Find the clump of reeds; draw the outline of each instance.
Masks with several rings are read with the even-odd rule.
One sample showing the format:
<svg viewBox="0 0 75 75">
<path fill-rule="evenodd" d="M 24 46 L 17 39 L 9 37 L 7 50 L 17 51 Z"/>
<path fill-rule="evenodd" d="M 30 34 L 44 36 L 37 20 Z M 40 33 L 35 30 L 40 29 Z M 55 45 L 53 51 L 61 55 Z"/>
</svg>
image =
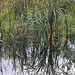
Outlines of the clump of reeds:
<svg viewBox="0 0 75 75">
<path fill-rule="evenodd" d="M 10 35 L 14 37 L 17 37 L 22 39 L 26 37 L 27 33 L 29 38 L 29 35 L 32 36 L 32 39 L 39 42 L 42 41 L 44 41 L 46 43 L 53 43 L 53 42 L 55 38 L 57 39 L 61 37 L 62 36 L 64 36 L 64 33 L 66 33 L 67 36 L 68 34 L 68 24 L 67 20 L 68 22 L 67 18 L 65 19 L 64 13 L 62 9 L 65 9 L 63 8 L 62 8 L 64 4 L 64 1 L 61 2 L 60 0 L 51 0 L 47 1 L 49 0 L 45 1 L 46 0 L 41 1 L 37 0 L 38 1 L 33 0 L 29 1 L 31 0 L 15 0 L 11 1 L 13 0 L 8 1 L 10 0 L 5 1 L 5 0 L 1 2 L 0 11 L 0 28 L 3 27 L 4 27 L 5 33 Z M 66 32 L 64 32 L 64 28 L 65 30 Z M 61 4 L 62 3 L 62 6 Z"/>
</svg>

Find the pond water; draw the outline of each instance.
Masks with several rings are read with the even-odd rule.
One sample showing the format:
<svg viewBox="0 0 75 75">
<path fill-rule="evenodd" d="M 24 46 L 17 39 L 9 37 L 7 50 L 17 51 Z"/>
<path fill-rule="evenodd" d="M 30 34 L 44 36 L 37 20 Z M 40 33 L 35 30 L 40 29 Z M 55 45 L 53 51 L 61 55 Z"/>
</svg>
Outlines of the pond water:
<svg viewBox="0 0 75 75">
<path fill-rule="evenodd" d="M 68 39 L 63 43 L 65 44 L 62 44 L 54 45 L 50 47 L 40 43 L 39 44 L 35 43 L 31 43 L 26 40 L 22 41 L 14 41 L 11 39 L 7 40 L 4 44 L 0 42 L 0 75 L 75 75 L 75 35 L 73 34 L 74 35 L 70 35 Z"/>
</svg>

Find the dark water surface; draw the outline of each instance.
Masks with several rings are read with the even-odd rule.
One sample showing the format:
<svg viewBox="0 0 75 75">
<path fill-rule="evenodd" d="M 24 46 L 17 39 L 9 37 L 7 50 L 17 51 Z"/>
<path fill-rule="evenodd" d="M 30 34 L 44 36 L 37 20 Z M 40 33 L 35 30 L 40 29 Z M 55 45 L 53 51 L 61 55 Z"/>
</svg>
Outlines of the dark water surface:
<svg viewBox="0 0 75 75">
<path fill-rule="evenodd" d="M 43 43 L 36 44 L 38 43 L 35 42 L 31 43 L 26 40 L 26 39 L 23 41 L 14 41 L 11 39 L 9 39 L 5 42 L 7 43 L 2 44 L 4 43 L 0 43 L 0 75 L 75 75 L 75 35 L 73 34 L 71 34 L 67 40 L 63 40 L 63 43 L 59 44 L 61 43 L 57 43 L 57 45 L 55 44 L 51 46 L 48 46 Z"/>
</svg>

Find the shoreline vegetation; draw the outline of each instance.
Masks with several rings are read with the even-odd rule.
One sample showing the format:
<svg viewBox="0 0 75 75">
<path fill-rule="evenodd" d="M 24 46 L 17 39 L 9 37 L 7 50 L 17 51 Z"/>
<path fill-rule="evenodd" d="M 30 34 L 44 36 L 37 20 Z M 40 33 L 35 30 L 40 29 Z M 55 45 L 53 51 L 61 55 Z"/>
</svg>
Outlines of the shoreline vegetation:
<svg viewBox="0 0 75 75">
<path fill-rule="evenodd" d="M 59 38 L 64 39 L 62 38 L 66 39 L 64 37 L 68 38 L 68 34 L 75 30 L 75 26 L 74 24 L 75 18 L 74 14 L 75 10 L 75 5 L 74 7 L 75 1 L 68 1 L 70 0 L 66 1 L 54 0 L 44 1 L 46 0 L 41 1 L 37 0 L 36 1 L 34 0 L 30 0 L 32 1 L 28 0 L 29 1 L 24 0 L 12 0 L 14 1 L 10 0 L 6 0 L 2 1 L 2 0 L 0 2 L 0 39 L 2 39 L 3 40 L 6 36 L 8 39 L 8 36 L 12 38 L 12 39 L 21 40 L 26 38 L 36 40 L 34 41 L 38 41 L 42 39 L 41 38 L 47 43 L 49 42 L 53 42 L 51 40 L 57 39 Z"/>
<path fill-rule="evenodd" d="M 74 26 L 75 22 L 74 22 L 75 20 L 75 15 L 74 17 L 75 8 L 74 10 L 75 6 L 74 7 L 75 2 L 73 1 L 68 1 L 70 0 L 66 1 L 54 0 L 44 1 L 46 0 L 41 1 L 37 0 L 36 1 L 34 0 L 30 0 L 32 1 L 28 0 L 29 1 L 24 0 L 12 0 L 14 1 L 10 0 L 3 0 L 5 1 L 0 1 L 0 39 L 4 40 L 4 38 L 8 38 L 9 37 L 14 40 L 18 40 L 31 39 L 38 42 L 42 40 L 46 43 L 51 43 L 56 40 L 59 40 L 60 38 L 60 41 L 65 40 L 68 38 L 68 34 L 75 30 L 75 24 Z"/>
<path fill-rule="evenodd" d="M 75 63 L 75 41 L 75 1 L 73 0 L 0 0 L 0 59 L 1 67 L 0 69 L 3 71 L 0 71 L 2 74 L 3 75 L 5 70 L 5 75 L 6 75 L 6 71 L 9 73 L 8 71 L 11 71 L 8 69 L 12 69 L 11 73 L 19 75 L 20 71 L 22 71 L 23 73 L 26 69 L 26 71 L 24 75 L 26 75 L 26 72 L 28 72 L 28 75 L 38 75 L 40 74 L 45 75 L 73 75 L 75 72 Z M 9 64 L 10 62 L 12 65 L 12 66 Z M 7 64 L 6 66 L 6 62 L 8 62 Z M 31 74 L 31 70 L 33 73 Z M 15 72 L 19 71 L 18 73 Z"/>
</svg>

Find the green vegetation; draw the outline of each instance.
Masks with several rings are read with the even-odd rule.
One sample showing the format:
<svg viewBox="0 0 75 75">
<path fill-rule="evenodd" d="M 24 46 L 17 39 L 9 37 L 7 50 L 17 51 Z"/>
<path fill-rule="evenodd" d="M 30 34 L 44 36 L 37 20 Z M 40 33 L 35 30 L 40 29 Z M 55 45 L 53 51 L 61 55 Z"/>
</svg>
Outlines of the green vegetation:
<svg viewBox="0 0 75 75">
<path fill-rule="evenodd" d="M 63 1 L 57 0 L 41 0 L 43 1 L 38 0 L 34 1 L 36 0 L 26 0 L 28 1 L 24 0 L 1 0 L 0 3 L 0 32 L 4 38 L 6 35 L 10 35 L 11 37 L 18 38 L 22 38 L 22 39 L 26 37 L 27 35 L 27 37 L 31 36 L 32 38 L 38 40 L 36 41 L 40 41 L 41 36 L 42 38 L 45 42 L 47 42 L 53 38 L 54 39 L 52 36 L 59 38 L 60 36 L 64 36 L 69 34 L 68 33 L 72 30 L 73 31 L 75 27 L 74 20 L 75 22 L 75 18 L 74 14 L 75 10 L 75 5 L 74 7 L 75 2 L 73 1 L 67 0 L 69 1 L 61 0 Z"/>
<path fill-rule="evenodd" d="M 3 38 L 6 37 L 10 36 L 14 39 L 23 39 L 27 37 L 28 38 L 33 39 L 33 40 L 38 42 L 38 43 L 42 40 L 46 43 L 52 43 L 54 39 L 54 38 L 58 38 L 56 39 L 66 36 L 68 37 L 69 32 L 73 31 L 75 28 L 75 23 L 74 25 L 75 18 L 74 14 L 75 10 L 75 5 L 74 7 L 75 2 L 73 1 L 67 0 L 69 1 L 61 0 L 63 1 L 57 0 L 48 0 L 50 1 L 46 0 L 47 1 L 43 0 L 44 1 L 36 0 L 38 1 L 33 0 L 29 1 L 31 0 L 25 1 L 27 0 L 12 0 L 14 1 L 10 0 L 4 0 L 0 1 L 0 33 L 1 33 Z"/>
<path fill-rule="evenodd" d="M 31 69 L 38 70 L 36 71 L 37 73 L 41 70 L 42 70 L 50 75 L 52 72 L 52 75 L 55 75 L 57 70 L 58 69 L 62 71 L 63 73 L 63 75 L 69 75 L 70 71 L 68 70 L 70 70 L 72 66 L 75 62 L 74 58 L 75 52 L 74 47 L 75 49 L 75 43 L 74 39 L 75 35 L 75 1 L 73 0 L 0 0 L 0 49 L 1 57 L 0 59 L 5 58 L 3 59 L 7 59 L 9 57 L 10 60 L 11 58 L 13 62 L 14 60 L 14 67 L 16 67 L 15 64 L 17 59 L 20 62 L 22 70 L 23 70 L 23 66 L 27 66 L 27 70 L 31 68 Z M 59 63 L 61 59 L 63 59 L 62 61 L 61 67 Z M 65 71 L 65 69 L 67 66 L 67 71 Z M 62 62 L 66 61 L 65 63 Z M 73 75 L 72 73 L 71 75 Z"/>
</svg>

